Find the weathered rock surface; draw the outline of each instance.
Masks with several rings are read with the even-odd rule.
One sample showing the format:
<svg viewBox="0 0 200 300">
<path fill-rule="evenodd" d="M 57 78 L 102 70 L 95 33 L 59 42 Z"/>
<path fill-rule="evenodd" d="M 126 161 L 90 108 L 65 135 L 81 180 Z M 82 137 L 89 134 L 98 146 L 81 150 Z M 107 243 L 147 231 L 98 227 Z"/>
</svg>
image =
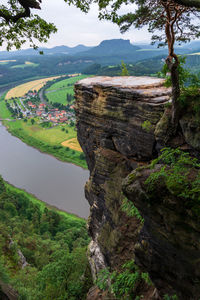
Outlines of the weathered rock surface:
<svg viewBox="0 0 200 300">
<path fill-rule="evenodd" d="M 170 90 L 163 87 L 163 80 L 149 77 L 96 77 L 82 80 L 76 84 L 76 102 L 78 122 L 78 133 L 81 144 L 85 153 L 89 156 L 87 161 L 91 170 L 93 168 L 94 154 L 94 150 L 100 147 L 116 151 L 128 158 L 134 158 L 140 160 L 147 160 L 153 157 L 155 143 L 154 130 L 155 126 L 161 117 L 164 109 L 164 104 L 170 100 Z M 151 124 L 150 129 L 145 131 L 142 126 L 146 120 Z"/>
<path fill-rule="evenodd" d="M 114 270 L 118 270 L 125 261 L 135 258 L 137 263 L 144 271 L 148 271 L 160 295 L 171 294 L 177 289 L 180 295 L 183 290 L 179 286 L 188 284 L 191 289 L 192 285 L 185 273 L 194 271 L 189 264 L 184 271 L 184 277 L 176 277 L 178 271 L 182 272 L 184 267 L 180 266 L 185 254 L 187 257 L 187 247 L 180 250 L 177 255 L 173 243 L 177 236 L 178 245 L 181 249 L 183 243 L 189 238 L 189 233 L 186 239 L 179 237 L 182 232 L 178 226 L 176 229 L 176 222 L 170 227 L 170 220 L 181 220 L 181 211 L 176 214 L 175 205 L 170 209 L 161 204 L 159 209 L 165 209 L 163 217 L 155 203 L 151 210 L 145 207 L 143 213 L 143 193 L 139 194 L 137 202 L 141 201 L 138 206 L 145 218 L 145 226 L 135 217 L 128 217 L 121 209 L 122 202 L 125 196 L 122 192 L 123 182 L 131 172 L 139 166 L 146 165 L 152 158 L 158 154 L 158 140 L 155 134 L 155 129 L 163 114 L 165 103 L 170 101 L 170 90 L 164 87 L 162 79 L 146 77 L 95 77 L 79 81 L 75 86 L 78 139 L 85 154 L 90 172 L 90 178 L 85 187 L 85 193 L 91 208 L 91 212 L 88 222 L 88 227 L 92 240 L 90 247 L 90 260 L 94 278 L 99 270 L 107 266 Z M 154 287 L 152 291 L 147 291 L 145 299 L 159 299 Z M 133 202 L 135 190 L 130 193 L 126 190 L 126 194 Z M 161 224 L 162 218 L 169 218 L 169 226 Z M 192 257 L 196 260 L 199 249 L 192 251 Z M 146 252 L 139 250 L 146 245 L 147 238 L 149 242 Z M 160 221 L 162 229 L 166 226 L 165 231 L 160 231 Z M 172 272 L 172 263 L 175 270 L 177 265 L 177 271 Z M 180 280 L 176 285 L 171 283 L 176 280 Z M 161 127 L 157 132 L 164 132 Z M 184 138 L 177 143 L 184 143 Z M 147 237 L 143 244 L 143 236 Z M 155 208 L 155 217 L 151 216 L 154 212 Z M 172 227 L 174 233 L 171 235 Z M 161 275 L 159 282 L 159 271 Z M 162 194 L 158 195 L 159 200 Z M 167 244 L 163 238 L 167 239 Z"/>
<path fill-rule="evenodd" d="M 129 200 L 133 201 L 135 206 L 139 209 L 145 221 L 139 237 L 137 245 L 135 245 L 135 251 L 136 263 L 143 269 L 148 271 L 152 280 L 162 296 L 166 294 L 172 295 L 176 294 L 180 299 L 187 300 L 198 300 L 200 295 L 200 222 L 200 218 L 191 208 L 191 202 L 180 197 L 175 197 L 166 187 L 163 181 L 160 178 L 159 185 L 155 185 L 153 191 L 147 191 L 147 186 L 145 182 L 152 170 L 143 168 L 134 171 L 123 181 L 123 189 Z"/>
</svg>

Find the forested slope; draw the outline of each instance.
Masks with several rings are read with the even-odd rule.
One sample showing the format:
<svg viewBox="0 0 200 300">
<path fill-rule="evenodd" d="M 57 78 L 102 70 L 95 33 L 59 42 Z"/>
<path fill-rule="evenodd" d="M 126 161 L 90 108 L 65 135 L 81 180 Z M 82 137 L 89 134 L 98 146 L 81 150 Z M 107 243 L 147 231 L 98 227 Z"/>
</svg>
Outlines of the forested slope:
<svg viewBox="0 0 200 300">
<path fill-rule="evenodd" d="M 32 196 L 9 185 L 0 178 L 0 269 L 1 279 L 0 284 L 5 294 L 6 294 L 11 285 L 19 299 L 35 300 L 64 299 L 84 299 L 91 283 L 91 277 L 86 256 L 86 248 L 89 241 L 86 229 L 86 222 L 74 216 L 63 213 L 47 207 L 44 203 L 37 200 Z"/>
</svg>

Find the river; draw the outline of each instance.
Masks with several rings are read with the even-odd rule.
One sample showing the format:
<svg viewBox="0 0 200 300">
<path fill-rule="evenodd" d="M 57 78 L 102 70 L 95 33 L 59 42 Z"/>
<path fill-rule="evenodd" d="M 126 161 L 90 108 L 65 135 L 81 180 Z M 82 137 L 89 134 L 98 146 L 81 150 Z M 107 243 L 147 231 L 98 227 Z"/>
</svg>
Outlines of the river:
<svg viewBox="0 0 200 300">
<path fill-rule="evenodd" d="M 72 213 L 84 218 L 87 218 L 89 214 L 89 206 L 84 196 L 84 186 L 89 176 L 89 172 L 79 167 L 72 164 L 62 162 L 47 154 L 42 153 L 32 147 L 28 146 L 19 139 L 11 135 L 0 122 L 0 173 L 4 179 L 15 186 L 25 190 L 30 193 L 34 194 L 39 199 L 62 210 Z"/>
</svg>

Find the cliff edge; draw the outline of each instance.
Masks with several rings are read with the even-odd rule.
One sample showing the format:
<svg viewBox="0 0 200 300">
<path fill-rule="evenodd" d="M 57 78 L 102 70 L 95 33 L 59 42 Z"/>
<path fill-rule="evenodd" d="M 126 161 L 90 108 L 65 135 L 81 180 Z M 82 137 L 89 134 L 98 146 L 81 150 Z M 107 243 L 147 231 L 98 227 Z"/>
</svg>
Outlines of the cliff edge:
<svg viewBox="0 0 200 300">
<path fill-rule="evenodd" d="M 196 288 L 192 289 L 192 276 L 198 278 L 194 262 L 197 263 L 198 247 L 192 250 L 185 247 L 184 242 L 192 237 L 199 240 L 200 236 L 198 225 L 192 226 L 192 232 L 188 232 L 184 240 L 179 235 L 185 233 L 184 226 L 176 230 L 176 222 L 172 222 L 173 226 L 167 226 L 166 217 L 171 223 L 171 219 L 180 221 L 182 211 L 176 210 L 176 205 L 171 207 L 172 212 L 163 203 L 162 193 L 157 193 L 157 202 L 150 208 L 144 201 L 144 192 L 142 188 L 139 192 L 133 188 L 130 174 L 139 167 L 147 166 L 152 159 L 158 156 L 159 150 L 165 137 L 165 122 L 171 94 L 170 89 L 164 87 L 164 79 L 148 77 L 94 77 L 81 80 L 75 86 L 77 126 L 79 142 L 85 154 L 90 173 L 90 177 L 85 187 L 85 193 L 90 206 L 90 216 L 88 222 L 89 233 L 92 238 L 89 248 L 89 257 L 94 279 L 100 270 L 108 267 L 112 270 L 119 270 L 124 263 L 130 260 L 134 260 L 141 270 L 148 273 L 154 285 L 148 286 L 139 284 L 133 298 L 143 295 L 143 299 L 160 299 L 167 294 L 172 295 L 176 294 L 183 299 L 198 300 L 197 296 L 199 291 L 196 283 Z M 179 146 L 185 149 L 192 149 L 197 139 L 196 134 L 191 143 L 187 144 L 186 140 L 192 139 L 187 124 L 183 119 L 182 124 L 188 136 L 178 136 L 170 142 L 170 145 Z M 121 208 L 126 199 L 130 200 L 139 210 L 143 218 L 144 222 L 137 215 L 131 216 Z M 93 296 L 89 295 L 87 299 L 108 299 L 93 289 Z M 187 249 L 194 258 L 189 260 L 183 258 L 187 256 Z M 191 288 L 193 294 L 187 295 Z M 177 239 L 179 243 L 173 243 Z M 181 278 L 180 273 L 184 274 Z M 186 276 L 187 272 L 191 274 Z"/>
</svg>

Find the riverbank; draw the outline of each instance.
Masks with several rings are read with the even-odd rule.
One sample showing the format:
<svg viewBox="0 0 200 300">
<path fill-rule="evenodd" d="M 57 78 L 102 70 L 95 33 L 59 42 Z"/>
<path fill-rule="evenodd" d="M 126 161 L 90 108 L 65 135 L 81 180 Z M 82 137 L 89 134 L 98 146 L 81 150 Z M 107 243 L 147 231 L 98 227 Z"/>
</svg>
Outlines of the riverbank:
<svg viewBox="0 0 200 300">
<path fill-rule="evenodd" d="M 63 146 L 61 144 L 67 140 L 70 140 L 76 137 L 76 132 L 72 126 L 66 125 L 65 126 L 61 125 L 51 128 L 44 128 L 41 124 L 37 124 L 37 122 L 33 125 L 29 119 L 26 123 L 22 118 L 22 120 L 8 121 L 2 121 L 3 124 L 11 134 L 19 138 L 24 142 L 29 145 L 37 149 L 42 152 L 52 155 L 63 162 L 67 162 L 72 163 L 85 169 L 87 169 L 87 165 L 83 155 L 81 151 L 77 151 Z M 4 119 L 8 118 L 14 120 L 10 112 L 7 108 L 4 100 L 5 92 L 0 99 L 0 118 Z"/>
<path fill-rule="evenodd" d="M 35 205 L 37 205 L 40 209 L 41 212 L 44 212 L 45 208 L 47 208 L 52 211 L 54 211 L 60 215 L 63 216 L 69 220 L 81 222 L 79 223 L 86 226 L 86 219 L 80 217 L 74 214 L 72 214 L 63 210 L 61 210 L 55 206 L 49 204 L 39 199 L 34 195 L 29 193 L 22 189 L 18 188 L 6 181 L 4 181 L 4 183 L 8 192 L 14 192 L 16 195 L 16 193 L 22 196 L 23 197 L 25 197 Z"/>
<path fill-rule="evenodd" d="M 1 143 L 0 152 L 1 161 L 0 168 L 0 173 L 5 180 L 17 187 L 24 190 L 40 199 L 49 205 L 54 206 L 64 211 L 68 212 L 86 219 L 89 214 L 89 207 L 88 203 L 85 199 L 84 192 L 84 186 L 86 181 L 88 180 L 89 174 L 88 170 L 79 167 L 74 164 L 63 162 L 50 155 L 43 153 L 21 141 L 20 139 L 10 134 L 3 125 L 0 124 L 0 145 Z"/>
</svg>

